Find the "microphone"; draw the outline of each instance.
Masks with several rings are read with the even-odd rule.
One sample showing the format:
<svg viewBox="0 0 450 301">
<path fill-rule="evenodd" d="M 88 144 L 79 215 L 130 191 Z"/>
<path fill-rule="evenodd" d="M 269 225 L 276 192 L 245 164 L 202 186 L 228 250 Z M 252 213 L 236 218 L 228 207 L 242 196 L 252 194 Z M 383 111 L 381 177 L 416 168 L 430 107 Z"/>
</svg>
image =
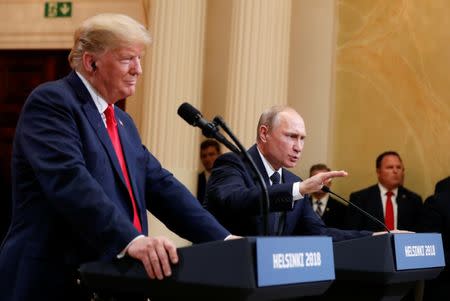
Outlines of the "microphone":
<svg viewBox="0 0 450 301">
<path fill-rule="evenodd" d="M 343 201 L 347 204 L 352 206 L 365 216 L 367 217 L 376 223 L 380 225 L 389 233 L 391 233 L 391 232 L 387 226 L 381 221 L 372 215 L 353 203 L 349 201 L 338 195 L 332 191 L 331 191 L 329 187 L 324 185 L 321 189 L 324 192 L 329 193 L 337 197 Z"/>
<path fill-rule="evenodd" d="M 216 123 L 210 122 L 203 117 L 199 110 L 198 110 L 190 104 L 186 102 L 182 103 L 177 111 L 177 114 L 192 126 L 201 128 L 203 135 L 209 138 L 214 138 L 222 143 L 232 151 L 235 152 L 239 152 L 239 150 L 226 139 L 219 131 Z"/>
<path fill-rule="evenodd" d="M 193 126 L 201 128 L 203 135 L 209 138 L 214 138 L 216 133 L 218 133 L 218 130 L 215 124 L 210 122 L 204 118 L 202 114 L 194 107 L 190 103 L 184 102 L 186 103 L 181 104 L 177 111 L 178 115 L 182 118 L 188 123 Z"/>
</svg>

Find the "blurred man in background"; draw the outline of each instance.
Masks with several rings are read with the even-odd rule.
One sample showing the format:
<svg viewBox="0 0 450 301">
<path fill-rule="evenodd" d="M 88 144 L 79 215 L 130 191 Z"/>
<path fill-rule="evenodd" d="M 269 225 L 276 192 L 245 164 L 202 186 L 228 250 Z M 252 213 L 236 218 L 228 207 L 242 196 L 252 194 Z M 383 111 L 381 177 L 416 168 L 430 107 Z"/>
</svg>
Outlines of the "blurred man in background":
<svg viewBox="0 0 450 301">
<path fill-rule="evenodd" d="M 337 200 L 333 198 L 326 192 L 321 190 L 311 193 L 311 204 L 313 209 L 321 218 L 328 227 L 341 228 L 344 226 L 344 222 L 346 210 L 346 206 Z M 310 177 L 311 177 L 319 173 L 331 171 L 329 167 L 324 164 L 316 164 L 310 167 Z M 332 185 L 332 180 L 331 180 L 324 184 L 330 188 Z"/>
<path fill-rule="evenodd" d="M 197 199 L 199 200 L 203 207 L 206 207 L 205 202 L 205 194 L 206 184 L 211 174 L 212 169 L 215 161 L 217 157 L 221 155 L 220 147 L 219 143 L 215 140 L 211 139 L 207 139 L 201 143 L 200 148 L 200 159 L 204 169 L 201 173 L 198 174 L 197 191 Z"/>
<path fill-rule="evenodd" d="M 362 190 L 355 192 L 350 195 L 350 201 L 361 208 L 385 223 L 390 230 L 397 229 L 413 231 L 417 231 L 419 221 L 422 208 L 422 200 L 419 195 L 403 187 L 402 184 L 404 179 L 405 171 L 403 163 L 399 154 L 394 151 L 387 151 L 379 155 L 376 160 L 376 171 L 378 183 Z M 384 229 L 381 226 L 368 218 L 349 205 L 346 216 L 346 227 L 350 229 L 355 229 L 375 231 L 380 231 Z"/>
</svg>

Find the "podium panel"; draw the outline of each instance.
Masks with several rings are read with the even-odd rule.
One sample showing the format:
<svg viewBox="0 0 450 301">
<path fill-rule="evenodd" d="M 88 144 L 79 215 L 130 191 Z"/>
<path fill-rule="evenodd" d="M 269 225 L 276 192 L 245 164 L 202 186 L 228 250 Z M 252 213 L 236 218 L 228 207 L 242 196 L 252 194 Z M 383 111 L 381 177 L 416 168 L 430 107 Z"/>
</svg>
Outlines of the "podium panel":
<svg viewBox="0 0 450 301">
<path fill-rule="evenodd" d="M 328 289 L 334 278 L 334 272 L 331 279 L 309 282 L 259 287 L 257 283 L 257 265 L 256 242 L 259 238 L 246 238 L 234 240 L 211 242 L 178 249 L 179 264 L 172 266 L 172 276 L 162 280 L 150 280 L 140 262 L 129 258 L 117 260 L 113 262 L 95 262 L 85 264 L 79 267 L 82 283 L 99 294 L 113 296 L 117 294 L 137 294 L 160 300 L 172 300 L 176 298 L 204 300 L 280 300 L 308 296 L 321 295 Z M 330 240 L 330 253 L 332 251 Z"/>
<path fill-rule="evenodd" d="M 415 282 L 419 280 L 424 280 L 436 278 L 442 270 L 445 264 L 440 264 L 430 263 L 426 261 L 421 265 L 424 268 L 408 269 L 399 269 L 396 262 L 402 260 L 400 250 L 395 250 L 395 236 L 409 236 L 418 244 L 423 241 L 423 245 L 427 245 L 427 234 L 387 234 L 383 235 L 360 238 L 334 243 L 335 264 L 336 272 L 336 280 L 322 299 L 329 300 L 343 299 L 348 300 L 399 300 L 409 292 L 413 287 Z M 442 247 L 442 241 L 439 234 L 430 234 L 433 236 L 438 235 Z"/>
</svg>

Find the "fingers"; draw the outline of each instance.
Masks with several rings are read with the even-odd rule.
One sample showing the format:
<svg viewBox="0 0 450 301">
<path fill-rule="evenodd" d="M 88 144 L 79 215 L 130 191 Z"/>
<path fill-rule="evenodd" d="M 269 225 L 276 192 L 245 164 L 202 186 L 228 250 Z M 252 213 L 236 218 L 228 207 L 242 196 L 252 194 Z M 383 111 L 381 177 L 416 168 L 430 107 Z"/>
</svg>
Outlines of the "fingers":
<svg viewBox="0 0 450 301">
<path fill-rule="evenodd" d="M 348 175 L 349 174 L 345 171 L 331 171 L 329 172 L 328 172 L 317 174 L 322 176 L 322 183 L 324 183 L 331 180 L 332 178 L 339 177 L 344 177 Z"/>
<path fill-rule="evenodd" d="M 316 192 L 322 189 L 323 186 L 328 184 L 331 180 L 332 178 L 339 177 L 344 177 L 348 175 L 349 174 L 345 171 L 331 171 L 327 172 L 319 173 L 311 177 L 300 183 L 300 184 L 299 188 L 302 195 L 311 193 Z"/>
<path fill-rule="evenodd" d="M 132 242 L 127 251 L 128 255 L 141 261 L 148 275 L 152 279 L 158 278 L 157 279 L 161 280 L 165 277 L 171 276 L 171 263 L 176 264 L 178 261 L 178 257 L 175 245 L 171 241 L 164 237 L 145 237 L 143 238 Z"/>
<path fill-rule="evenodd" d="M 403 230 L 395 229 L 396 230 L 391 230 L 391 233 L 398 234 L 410 234 L 415 233 L 417 232 L 407 230 Z"/>
<path fill-rule="evenodd" d="M 225 241 L 230 240 L 240 239 L 244 237 L 241 236 L 233 235 L 229 235 L 226 239 L 225 237 Z"/>
<path fill-rule="evenodd" d="M 165 265 L 168 265 L 167 255 L 161 245 L 157 244 L 155 247 L 150 249 L 149 252 L 149 258 L 151 266 L 155 275 L 157 279 L 161 280 L 164 278 L 163 273 L 161 266 L 161 265 L 167 270 L 167 266 Z M 167 276 L 170 276 L 170 265 L 168 268 L 169 270 L 169 275 Z M 166 272 L 166 271 L 164 271 L 164 276 Z"/>
<path fill-rule="evenodd" d="M 332 179 L 336 177 L 344 177 L 348 175 L 349 174 L 345 171 L 329 171 L 331 172 L 321 173 L 317 175 L 321 175 L 321 185 L 319 189 L 322 189 L 323 186 L 326 185 L 328 186 L 331 182 Z"/>
<path fill-rule="evenodd" d="M 389 233 L 386 231 L 381 231 L 377 232 L 373 232 L 372 235 L 372 236 L 376 236 L 383 235 Z"/>
<path fill-rule="evenodd" d="M 178 259 L 179 260 L 177 252 L 176 247 L 171 241 L 167 240 L 164 243 L 165 249 L 166 249 L 170 259 L 171 263 L 174 264 L 178 263 Z"/>
<path fill-rule="evenodd" d="M 157 245 L 155 249 L 157 257 L 152 262 L 153 266 L 155 266 L 155 273 L 158 279 L 162 279 L 164 276 L 167 277 L 171 276 L 171 268 L 170 263 L 178 263 L 178 257 L 176 251 L 176 247 L 172 243 L 167 240 L 163 240 L 162 243 Z"/>
<path fill-rule="evenodd" d="M 148 275 L 150 279 L 155 279 L 156 276 L 152 266 L 151 261 L 149 256 L 146 256 L 142 259 L 141 260 Z"/>
</svg>

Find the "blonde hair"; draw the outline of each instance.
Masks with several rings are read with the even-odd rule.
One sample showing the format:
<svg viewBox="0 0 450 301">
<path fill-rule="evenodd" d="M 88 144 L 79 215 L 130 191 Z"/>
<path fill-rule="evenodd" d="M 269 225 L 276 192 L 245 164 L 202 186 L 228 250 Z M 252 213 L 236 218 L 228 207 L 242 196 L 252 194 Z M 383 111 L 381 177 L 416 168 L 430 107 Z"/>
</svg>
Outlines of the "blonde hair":
<svg viewBox="0 0 450 301">
<path fill-rule="evenodd" d="M 99 54 L 104 53 L 105 51 L 114 49 L 131 44 L 138 44 L 147 45 L 151 43 L 151 38 L 149 33 L 144 26 L 130 17 L 122 14 L 105 13 L 94 16 L 87 19 L 78 27 L 74 34 L 74 44 L 68 57 L 69 62 L 72 69 L 78 69 L 81 64 L 83 53 L 88 52 Z"/>
</svg>

